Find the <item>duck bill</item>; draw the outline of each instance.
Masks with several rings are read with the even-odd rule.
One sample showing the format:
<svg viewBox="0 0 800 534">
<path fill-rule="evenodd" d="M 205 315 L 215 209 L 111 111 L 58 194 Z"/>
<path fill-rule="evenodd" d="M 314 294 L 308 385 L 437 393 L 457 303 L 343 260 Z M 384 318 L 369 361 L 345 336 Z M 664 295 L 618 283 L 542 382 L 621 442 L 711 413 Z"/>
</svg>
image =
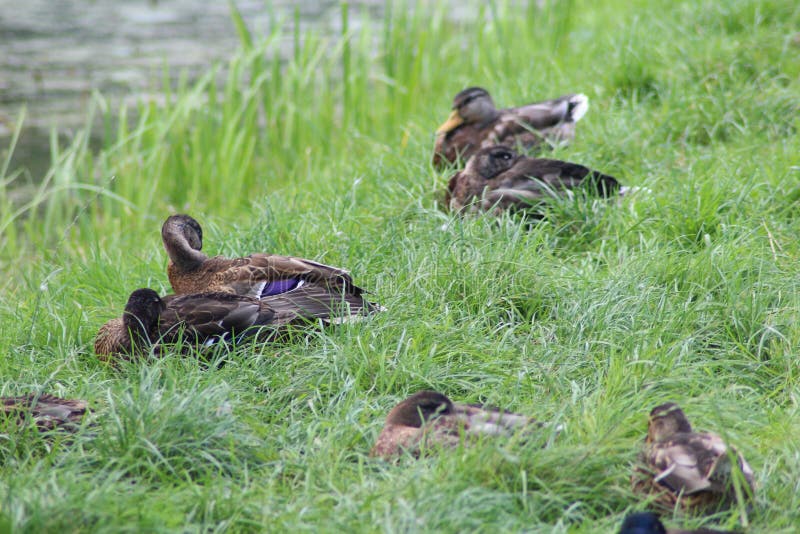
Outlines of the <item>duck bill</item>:
<svg viewBox="0 0 800 534">
<path fill-rule="evenodd" d="M 451 131 L 463 123 L 463 118 L 459 114 L 457 110 L 453 110 L 446 121 L 441 125 L 440 125 L 436 131 L 437 135 L 438 134 L 446 133 Z"/>
</svg>

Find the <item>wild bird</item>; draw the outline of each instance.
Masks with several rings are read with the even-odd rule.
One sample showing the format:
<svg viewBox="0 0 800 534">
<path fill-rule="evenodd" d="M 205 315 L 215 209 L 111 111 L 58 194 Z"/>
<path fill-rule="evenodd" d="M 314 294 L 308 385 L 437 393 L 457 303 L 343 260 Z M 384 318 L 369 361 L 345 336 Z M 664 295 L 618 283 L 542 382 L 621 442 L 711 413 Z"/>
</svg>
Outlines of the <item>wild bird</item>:
<svg viewBox="0 0 800 534">
<path fill-rule="evenodd" d="M 590 169 L 581 165 L 558 160 L 527 157 L 501 145 L 481 149 L 472 156 L 463 170 L 454 174 L 449 181 L 445 194 L 445 204 L 450 209 L 456 211 L 484 212 L 491 211 L 497 215 L 504 210 L 523 210 L 534 215 L 537 211 L 537 204 L 548 198 L 571 195 L 573 190 L 582 189 L 607 197 L 620 191 L 620 185 L 614 177 Z"/>
<path fill-rule="evenodd" d="M 304 286 L 316 286 L 327 290 L 331 297 L 335 295 L 349 302 L 359 302 L 358 309 L 365 311 L 377 311 L 381 308 L 362 297 L 363 290 L 354 284 L 350 275 L 346 270 L 305 259 L 286 256 L 258 253 L 239 258 L 209 257 L 202 252 L 203 234 L 199 223 L 189 215 L 178 214 L 168 217 L 162 226 L 162 241 L 170 259 L 167 270 L 169 280 L 175 294 L 213 292 L 224 292 L 258 298 L 262 298 L 292 291 Z"/>
<path fill-rule="evenodd" d="M 446 121 L 437 129 L 433 160 L 434 167 L 440 169 L 459 160 L 466 161 L 479 149 L 497 145 L 501 145 L 528 150 L 546 148 L 558 144 L 564 144 L 572 140 L 575 134 L 575 123 L 582 118 L 588 109 L 588 98 L 582 94 L 570 94 L 553 99 L 513 108 L 497 109 L 489 93 L 484 88 L 470 87 L 459 92 L 453 99 L 452 112 Z"/>
<path fill-rule="evenodd" d="M 633 490 L 653 498 L 656 504 L 666 510 L 671 510 L 677 507 L 687 510 L 696 510 L 726 506 L 736 500 L 736 484 L 740 487 L 742 497 L 746 499 L 754 494 L 753 471 L 742 455 L 727 446 L 718 435 L 707 432 L 695 432 L 685 414 L 676 404 L 669 402 L 656 407 L 650 412 L 648 431 L 645 446 L 631 479 Z"/>
<path fill-rule="evenodd" d="M 109 321 L 100 328 L 95 340 L 95 352 L 102 360 L 112 360 L 118 357 L 125 359 L 146 353 L 152 349 L 158 355 L 166 345 L 182 344 L 182 348 L 211 346 L 221 342 L 238 343 L 252 337 L 260 341 L 271 341 L 284 332 L 289 325 L 305 325 L 319 321 L 328 324 L 338 323 L 352 318 L 364 310 L 365 302 L 359 295 L 333 293 L 323 286 L 305 285 L 288 292 L 259 298 L 222 292 L 210 292 L 160 297 L 154 290 L 146 288 L 138 289 L 131 293 L 122 316 Z"/>
<path fill-rule="evenodd" d="M 1 411 L 0 420 L 6 420 L 15 419 L 17 425 L 24 425 L 31 422 L 41 431 L 48 431 L 59 429 L 74 431 L 78 428 L 87 410 L 87 401 L 66 399 L 43 393 L 39 394 L 33 393 L 20 396 L 0 397 L 0 403 Z"/>
<path fill-rule="evenodd" d="M 466 440 L 473 440 L 482 435 L 510 435 L 519 429 L 528 426 L 541 426 L 541 424 L 529 417 L 508 412 L 474 405 L 454 403 L 446 396 L 439 392 L 424 390 L 412 395 L 394 407 L 388 414 L 384 427 L 369 455 L 387 459 L 401 455 L 403 451 L 409 451 L 417 458 L 423 450 L 436 446 L 445 447 L 455 447 L 460 443 L 462 434 Z"/>
<path fill-rule="evenodd" d="M 656 514 L 651 512 L 629 514 L 624 520 L 619 532 L 619 534 L 737 534 L 730 531 L 722 531 L 704 528 L 690 530 L 678 529 L 666 529 L 664 525 Z"/>
</svg>

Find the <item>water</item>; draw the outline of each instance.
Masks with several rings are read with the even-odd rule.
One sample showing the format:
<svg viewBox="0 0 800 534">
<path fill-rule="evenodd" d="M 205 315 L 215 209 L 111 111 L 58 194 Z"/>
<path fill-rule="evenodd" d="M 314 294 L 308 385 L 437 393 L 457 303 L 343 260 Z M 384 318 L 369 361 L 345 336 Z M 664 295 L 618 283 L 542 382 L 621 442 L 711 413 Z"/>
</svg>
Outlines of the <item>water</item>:
<svg viewBox="0 0 800 534">
<path fill-rule="evenodd" d="M 156 96 L 162 84 L 163 67 L 167 64 L 171 77 L 176 78 L 183 69 L 191 77 L 200 76 L 214 61 L 227 59 L 239 44 L 226 1 L 185 0 L 0 0 L 0 159 L 5 157 L 13 128 L 24 105 L 28 108 L 25 126 L 10 168 L 26 167 L 35 181 L 45 172 L 49 164 L 49 138 L 52 127 L 65 137 L 84 126 L 94 91 L 100 91 L 112 110 L 141 98 Z M 339 33 L 340 5 L 339 0 L 265 1 L 236 0 L 236 4 L 252 33 L 265 36 L 273 20 L 292 25 L 296 5 L 300 15 L 301 31 L 313 26 L 323 32 Z M 350 0 L 351 13 L 356 19 L 365 7 L 375 14 L 382 2 L 375 0 Z M 287 53 L 291 45 L 287 39 L 285 46 Z"/>
</svg>

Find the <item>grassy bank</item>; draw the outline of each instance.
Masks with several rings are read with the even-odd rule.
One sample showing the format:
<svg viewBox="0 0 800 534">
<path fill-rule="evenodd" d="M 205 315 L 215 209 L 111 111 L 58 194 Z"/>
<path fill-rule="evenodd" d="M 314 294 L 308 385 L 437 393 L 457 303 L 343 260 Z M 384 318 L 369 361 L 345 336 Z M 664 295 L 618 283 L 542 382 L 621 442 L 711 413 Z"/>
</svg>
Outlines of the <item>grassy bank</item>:
<svg viewBox="0 0 800 534">
<path fill-rule="evenodd" d="M 250 36 L 241 23 L 242 51 L 198 81 L 173 88 L 163 104 L 142 102 L 134 118 L 107 122 L 105 149 L 93 154 L 80 134 L 71 146 L 53 146 L 53 167 L 21 204 L 11 193 L 19 176 L 10 168 L 0 178 L 0 372 L 3 395 L 38 389 L 91 401 L 96 424 L 68 443 L 50 444 L 20 433 L 0 434 L 0 530 L 31 531 L 310 530 L 611 532 L 627 511 L 642 508 L 627 480 L 651 407 L 667 400 L 679 401 L 699 428 L 716 430 L 739 447 L 756 470 L 756 505 L 719 514 L 712 523 L 757 532 L 793 532 L 800 521 L 800 376 L 795 368 L 800 337 L 799 118 L 800 96 L 800 8 L 783 1 L 675 2 L 653 9 L 650 2 L 575 1 L 519 8 L 499 2 L 471 6 L 465 20 L 429 3 L 388 5 L 385 18 L 355 26 L 342 8 L 342 35 L 324 38 L 277 19 L 271 37 Z M 187 210 L 205 226 L 207 252 L 234 255 L 270 250 L 345 266 L 390 311 L 363 322 L 285 345 L 241 348 L 218 370 L 178 357 L 110 369 L 96 360 L 90 345 L 99 325 L 120 313 L 130 291 L 141 286 L 168 291 L 159 227 L 167 214 Z M 618 203 L 560 205 L 546 222 L 528 231 L 512 220 L 460 219 L 437 211 L 433 194 L 448 178 L 429 167 L 434 128 L 447 116 L 453 93 L 469 85 L 485 86 L 500 106 L 580 91 L 592 100 L 574 145 L 557 153 L 653 191 Z M 392 465 L 366 457 L 389 407 L 422 387 L 440 390 L 457 400 L 482 401 L 567 425 L 555 443 L 491 443 L 452 455 Z M 282 63 L 278 49 L 291 41 L 293 58 Z"/>
</svg>

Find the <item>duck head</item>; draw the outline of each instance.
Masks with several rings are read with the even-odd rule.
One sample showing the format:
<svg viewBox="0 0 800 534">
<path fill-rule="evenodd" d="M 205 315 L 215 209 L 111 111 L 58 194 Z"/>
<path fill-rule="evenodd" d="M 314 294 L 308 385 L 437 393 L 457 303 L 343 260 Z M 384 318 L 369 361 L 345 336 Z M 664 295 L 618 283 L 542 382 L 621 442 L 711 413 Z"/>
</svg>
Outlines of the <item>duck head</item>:
<svg viewBox="0 0 800 534">
<path fill-rule="evenodd" d="M 127 302 L 123 315 L 123 324 L 126 330 L 130 332 L 132 343 L 141 346 L 148 346 L 151 342 L 150 333 L 154 331 L 160 316 L 166 307 L 165 303 L 153 289 L 143 288 L 132 292 Z"/>
<path fill-rule="evenodd" d="M 495 106 L 491 97 L 487 91 L 478 87 L 473 87 L 462 90 L 454 97 L 452 110 L 450 115 L 446 121 L 437 129 L 436 134 L 445 134 L 455 129 L 463 124 L 477 124 L 488 123 L 495 119 L 500 114 Z"/>
<path fill-rule="evenodd" d="M 647 442 L 660 442 L 668 440 L 677 433 L 688 433 L 692 432 L 692 427 L 687 417 L 678 405 L 671 402 L 669 402 L 656 407 L 650 412 L 648 430 Z"/>
<path fill-rule="evenodd" d="M 624 520 L 619 532 L 619 534 L 667 534 L 666 529 L 656 514 L 649 512 L 629 514 Z"/>
<path fill-rule="evenodd" d="M 455 410 L 452 401 L 443 394 L 433 391 L 421 391 L 411 396 L 393 408 L 387 416 L 386 424 L 411 427 L 420 428 L 428 421 L 436 417 L 443 415 L 452 414 Z"/>
<path fill-rule="evenodd" d="M 197 267 L 208 257 L 201 252 L 203 235 L 201 225 L 193 218 L 185 213 L 169 216 L 162 226 L 162 241 L 171 261 L 182 270 L 190 270 Z"/>
<path fill-rule="evenodd" d="M 465 172 L 476 175 L 485 180 L 489 180 L 512 168 L 520 157 L 514 150 L 504 146 L 493 146 L 480 150 L 471 157 L 466 166 Z"/>
</svg>

